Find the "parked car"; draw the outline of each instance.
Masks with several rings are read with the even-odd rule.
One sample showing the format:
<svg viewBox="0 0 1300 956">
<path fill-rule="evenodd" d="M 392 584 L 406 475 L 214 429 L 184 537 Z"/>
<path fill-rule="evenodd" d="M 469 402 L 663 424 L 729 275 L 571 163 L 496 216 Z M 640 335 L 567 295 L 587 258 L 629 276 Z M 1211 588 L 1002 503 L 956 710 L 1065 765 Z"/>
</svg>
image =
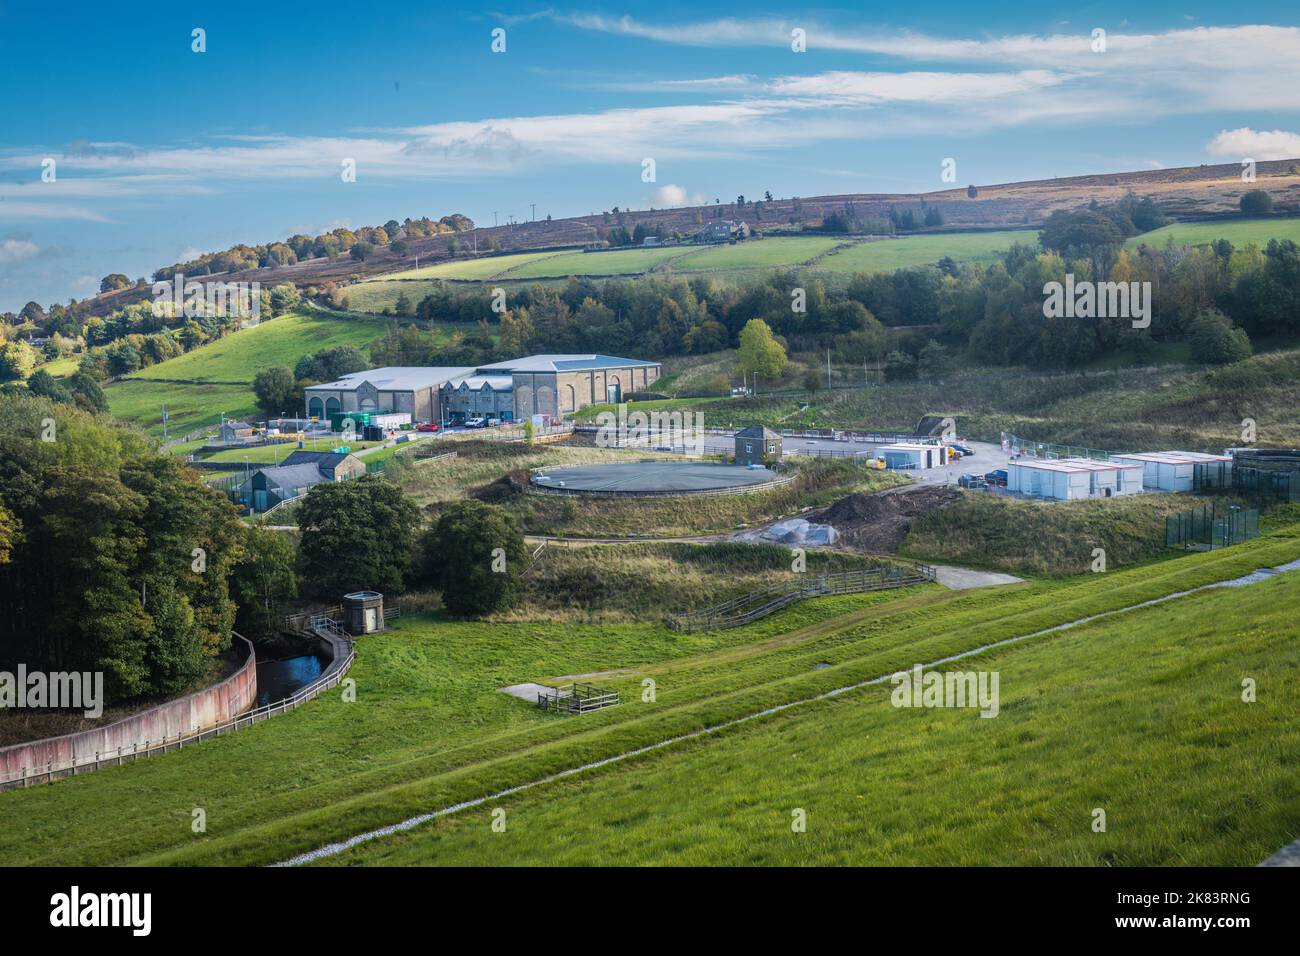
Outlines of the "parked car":
<svg viewBox="0 0 1300 956">
<path fill-rule="evenodd" d="M 486 420 L 483 418 L 476 418 L 467 419 L 464 423 L 464 427 L 469 428 L 482 428 L 486 426 Z"/>
<path fill-rule="evenodd" d="M 969 447 L 959 443 L 953 443 L 949 446 L 964 457 L 970 457 L 974 456 L 974 452 Z"/>
<path fill-rule="evenodd" d="M 1008 483 L 1008 474 L 1006 470 L 1002 469 L 998 469 L 987 473 L 984 477 L 986 481 L 990 484 L 1006 487 Z"/>
<path fill-rule="evenodd" d="M 984 488 L 987 484 L 984 477 L 971 474 L 962 474 L 958 480 L 959 487 L 971 489 L 977 489 Z"/>
<path fill-rule="evenodd" d="M 436 432 L 440 430 L 440 424 L 429 422 L 424 422 L 416 426 L 416 431 L 423 432 Z"/>
</svg>

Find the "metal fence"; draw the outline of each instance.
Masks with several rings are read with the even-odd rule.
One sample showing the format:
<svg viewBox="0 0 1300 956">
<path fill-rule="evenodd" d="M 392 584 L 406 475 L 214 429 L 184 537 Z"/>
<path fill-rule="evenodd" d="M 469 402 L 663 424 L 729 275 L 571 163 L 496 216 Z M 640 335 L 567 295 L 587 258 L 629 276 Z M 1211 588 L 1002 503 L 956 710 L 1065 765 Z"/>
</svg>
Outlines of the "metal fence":
<svg viewBox="0 0 1300 956">
<path fill-rule="evenodd" d="M 712 607 L 669 617 L 667 623 L 672 630 L 684 632 L 735 627 L 767 616 L 792 603 L 812 597 L 896 588 L 935 580 L 936 572 L 932 566 L 916 563 L 909 569 L 895 564 L 885 567 L 819 575 L 792 587 L 789 583 L 779 582 Z"/>
<path fill-rule="evenodd" d="M 552 712 L 568 714 L 579 714 L 618 705 L 620 701 L 619 693 L 579 682 L 538 691 L 537 706 L 541 709 Z"/>
<path fill-rule="evenodd" d="M 1081 446 L 1035 441 L 1005 432 L 1001 432 L 1001 443 L 1004 449 L 1041 459 L 1085 458 L 1108 461 L 1113 453 L 1109 451 Z"/>
<path fill-rule="evenodd" d="M 1166 545 L 1170 547 L 1182 547 L 1193 550 L 1211 550 L 1229 546 L 1259 537 L 1259 511 L 1233 505 L 1225 506 L 1215 502 L 1166 517 Z"/>
</svg>

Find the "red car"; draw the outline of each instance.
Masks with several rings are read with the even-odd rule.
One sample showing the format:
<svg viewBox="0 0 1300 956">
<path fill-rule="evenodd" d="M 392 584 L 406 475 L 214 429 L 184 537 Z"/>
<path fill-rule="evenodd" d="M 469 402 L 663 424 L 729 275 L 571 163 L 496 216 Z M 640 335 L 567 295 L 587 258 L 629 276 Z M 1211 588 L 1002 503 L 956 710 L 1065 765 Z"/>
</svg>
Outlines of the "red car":
<svg viewBox="0 0 1300 956">
<path fill-rule="evenodd" d="M 438 424 L 430 422 L 420 423 L 416 428 L 416 431 L 423 432 L 436 432 L 440 430 L 440 426 Z"/>
</svg>

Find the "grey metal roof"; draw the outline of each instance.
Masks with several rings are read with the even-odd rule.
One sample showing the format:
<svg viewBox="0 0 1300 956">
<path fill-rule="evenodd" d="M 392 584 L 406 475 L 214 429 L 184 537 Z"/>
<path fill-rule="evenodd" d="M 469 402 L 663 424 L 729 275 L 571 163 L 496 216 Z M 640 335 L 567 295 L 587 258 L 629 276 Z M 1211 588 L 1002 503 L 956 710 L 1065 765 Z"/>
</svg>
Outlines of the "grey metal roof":
<svg viewBox="0 0 1300 956">
<path fill-rule="evenodd" d="M 445 385 L 458 390 L 463 384 L 472 390 L 480 390 L 486 385 L 497 391 L 510 391 L 513 386 L 513 378 L 509 375 L 477 375 L 449 381 Z"/>
<path fill-rule="evenodd" d="M 352 390 L 367 381 L 381 391 L 403 391 L 440 385 L 446 380 L 462 377 L 474 371 L 473 367 L 383 367 L 349 374 L 334 381 L 309 387 L 306 391 L 319 390 Z"/>
<path fill-rule="evenodd" d="M 326 480 L 317 465 L 313 463 L 267 467 L 259 470 L 264 477 L 268 487 L 276 487 L 284 489 L 291 489 L 310 486 Z"/>
<path fill-rule="evenodd" d="M 735 437 L 742 438 L 781 439 L 782 435 L 764 426 L 754 425 L 741 430 L 736 433 Z"/>
<path fill-rule="evenodd" d="M 608 368 L 639 367 L 651 367 L 661 364 L 655 362 L 597 354 L 543 354 L 495 363 L 478 367 L 477 371 L 506 370 L 514 372 L 544 372 L 586 370 Z"/>
</svg>

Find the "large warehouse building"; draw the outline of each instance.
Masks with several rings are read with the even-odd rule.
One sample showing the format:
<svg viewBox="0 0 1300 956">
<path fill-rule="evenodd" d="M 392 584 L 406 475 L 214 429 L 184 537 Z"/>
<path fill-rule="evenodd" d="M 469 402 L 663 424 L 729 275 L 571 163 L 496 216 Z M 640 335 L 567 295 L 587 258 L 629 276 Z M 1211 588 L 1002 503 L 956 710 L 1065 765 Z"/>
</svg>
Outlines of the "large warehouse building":
<svg viewBox="0 0 1300 956">
<path fill-rule="evenodd" d="M 626 394 L 645 389 L 660 377 L 661 365 L 653 362 L 594 354 L 588 355 L 540 355 L 475 367 L 385 367 L 356 373 L 305 389 L 305 411 L 309 417 L 325 418 L 332 413 L 383 409 L 410 413 L 414 420 L 455 422 L 474 417 L 495 417 L 511 421 L 538 414 L 557 418 L 592 404 L 623 401 Z"/>
</svg>

